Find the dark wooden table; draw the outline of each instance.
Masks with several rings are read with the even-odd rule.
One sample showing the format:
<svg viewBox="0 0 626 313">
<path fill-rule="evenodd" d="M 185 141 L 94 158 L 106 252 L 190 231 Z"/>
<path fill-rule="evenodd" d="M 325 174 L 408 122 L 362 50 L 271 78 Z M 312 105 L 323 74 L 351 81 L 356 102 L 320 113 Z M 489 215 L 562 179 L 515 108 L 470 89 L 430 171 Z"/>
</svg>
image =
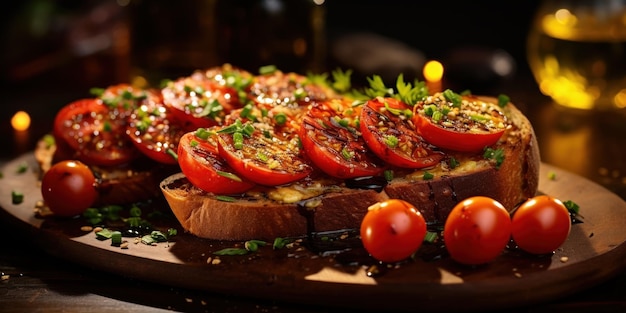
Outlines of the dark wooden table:
<svg viewBox="0 0 626 313">
<path fill-rule="evenodd" d="M 78 265 L 68 260 L 53 257 L 39 249 L 17 231 L 10 223 L 0 220 L 0 236 L 2 244 L 0 250 L 0 312 L 124 312 L 186 311 L 201 312 L 321 312 L 344 311 L 334 308 L 325 307 L 321 298 L 320 305 L 315 307 L 215 294 L 160 285 L 118 276 Z M 525 75 L 494 87 L 484 92 L 505 93 L 527 114 L 534 126 L 540 146 L 542 161 L 583 176 L 603 186 L 626 200 L 626 115 L 567 111 L 555 107 L 551 100 L 540 94 L 535 83 Z M 3 100 L 2 106 L 11 114 L 19 108 L 25 108 L 33 117 L 33 125 L 27 139 L 21 142 L 6 123 L 9 117 L 3 118 L 0 144 L 4 147 L 1 151 L 0 161 L 5 162 L 31 150 L 35 140 L 50 129 L 54 112 L 67 101 L 86 95 L 86 91 L 67 92 L 45 89 L 40 92 L 21 92 Z M 586 290 L 547 302 L 514 309 L 510 312 L 548 312 L 567 310 L 571 312 L 626 312 L 626 273 L 622 273 Z M 0 180 L 3 185 L 11 182 Z"/>
</svg>

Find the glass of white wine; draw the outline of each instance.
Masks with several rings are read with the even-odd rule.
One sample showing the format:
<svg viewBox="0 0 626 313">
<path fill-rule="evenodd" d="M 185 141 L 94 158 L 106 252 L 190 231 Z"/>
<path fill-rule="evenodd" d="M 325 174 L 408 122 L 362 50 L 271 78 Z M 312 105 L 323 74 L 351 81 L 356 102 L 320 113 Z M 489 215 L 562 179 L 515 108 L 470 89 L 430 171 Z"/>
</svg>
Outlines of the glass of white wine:
<svg viewBox="0 0 626 313">
<path fill-rule="evenodd" d="M 541 4 L 531 25 L 527 43 L 527 56 L 530 67 L 542 93 L 551 97 L 557 104 L 567 107 L 586 110 L 611 111 L 626 111 L 626 0 L 545 0 Z"/>
</svg>

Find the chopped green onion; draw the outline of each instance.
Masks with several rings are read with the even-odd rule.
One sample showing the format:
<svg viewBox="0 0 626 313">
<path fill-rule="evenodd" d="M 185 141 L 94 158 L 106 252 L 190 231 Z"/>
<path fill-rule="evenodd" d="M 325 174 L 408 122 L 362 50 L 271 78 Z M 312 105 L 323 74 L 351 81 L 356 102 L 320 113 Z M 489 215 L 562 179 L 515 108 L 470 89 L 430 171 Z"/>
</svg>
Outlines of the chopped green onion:
<svg viewBox="0 0 626 313">
<path fill-rule="evenodd" d="M 28 169 L 28 164 L 25 162 L 23 162 L 19 164 L 18 167 L 16 171 L 16 173 L 20 174 L 25 173 Z"/>
<path fill-rule="evenodd" d="M 459 166 L 461 164 L 453 157 L 452 156 L 449 160 L 448 164 L 451 169 L 453 169 Z"/>
<path fill-rule="evenodd" d="M 233 144 L 235 148 L 235 149 L 239 150 L 243 149 L 244 143 L 243 138 L 243 134 L 240 132 L 236 132 L 234 133 L 233 134 Z"/>
<path fill-rule="evenodd" d="M 438 238 L 438 234 L 437 232 L 433 232 L 427 231 L 423 241 L 425 242 L 432 243 Z"/>
<path fill-rule="evenodd" d="M 270 74 L 275 72 L 277 71 L 277 67 L 274 65 L 267 65 L 259 68 L 259 73 L 262 75 Z"/>
<path fill-rule="evenodd" d="M 228 202 L 232 202 L 236 201 L 236 199 L 232 197 L 229 196 L 217 195 L 216 198 L 219 201 Z"/>
<path fill-rule="evenodd" d="M 111 243 L 112 245 L 117 246 L 121 245 L 122 241 L 122 233 L 119 231 L 113 231 L 111 234 L 111 238 L 112 242 Z"/>
<path fill-rule="evenodd" d="M 384 137 L 384 141 L 387 146 L 391 148 L 394 148 L 398 145 L 399 141 L 399 140 L 396 136 L 392 135 L 387 135 Z"/>
<path fill-rule="evenodd" d="M 24 194 L 20 192 L 14 191 L 11 192 L 12 200 L 12 204 L 19 204 L 23 202 L 24 200 Z"/>
<path fill-rule="evenodd" d="M 393 170 L 385 170 L 383 173 L 386 181 L 392 181 L 394 178 L 394 174 Z"/>
<path fill-rule="evenodd" d="M 486 159 L 494 160 L 496 165 L 496 168 L 499 168 L 504 161 L 505 157 L 504 153 L 504 149 L 500 148 L 501 149 L 495 149 L 488 147 L 486 147 L 483 156 Z"/>
<path fill-rule="evenodd" d="M 176 160 L 178 160 L 178 156 L 176 152 L 175 150 L 171 149 L 172 148 L 166 150 L 166 153 Z"/>
<path fill-rule="evenodd" d="M 287 116 L 283 113 L 279 113 L 274 116 L 274 119 L 277 124 L 277 125 L 281 125 L 281 126 L 285 124 L 287 120 Z"/>
<path fill-rule="evenodd" d="M 504 108 L 510 101 L 510 97 L 504 94 L 500 94 L 498 97 L 498 106 L 502 108 Z"/>
<path fill-rule="evenodd" d="M 216 170 L 216 173 L 221 176 L 232 180 L 234 181 L 241 182 L 242 180 L 241 178 L 234 174 L 229 172 L 222 171 Z"/>
<path fill-rule="evenodd" d="M 431 173 L 427 171 L 424 171 L 423 178 L 425 180 L 432 180 L 434 177 L 435 176 Z"/>
<path fill-rule="evenodd" d="M 215 252 L 212 254 L 219 255 L 244 255 L 248 253 L 249 251 L 243 248 L 224 248 L 226 249 L 222 249 Z"/>
<path fill-rule="evenodd" d="M 460 107 L 461 105 L 462 99 L 460 95 L 455 93 L 451 90 L 450 89 L 446 89 L 443 93 L 443 95 L 447 101 L 451 102 L 453 107 Z"/>
<path fill-rule="evenodd" d="M 276 239 L 275 237 L 273 244 L 273 248 L 274 250 L 281 249 L 287 245 L 290 241 L 288 239 L 280 238 L 282 237 L 277 237 Z"/>
</svg>

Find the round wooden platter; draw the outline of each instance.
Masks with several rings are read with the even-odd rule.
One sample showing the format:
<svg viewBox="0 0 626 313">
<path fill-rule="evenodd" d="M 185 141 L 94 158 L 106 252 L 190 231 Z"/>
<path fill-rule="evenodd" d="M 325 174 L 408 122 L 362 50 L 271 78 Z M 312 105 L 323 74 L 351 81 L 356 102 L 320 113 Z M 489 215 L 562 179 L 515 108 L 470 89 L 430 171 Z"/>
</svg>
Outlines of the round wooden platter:
<svg viewBox="0 0 626 313">
<path fill-rule="evenodd" d="M 377 264 L 356 244 L 349 245 L 350 239 L 331 239 L 332 249 L 315 249 L 320 240 L 305 240 L 291 247 L 274 250 L 270 244 L 246 255 L 216 256 L 214 252 L 225 247 L 241 246 L 241 242 L 219 242 L 197 238 L 183 232 L 176 221 L 172 220 L 169 226 L 180 230 L 171 242 L 161 242 L 155 245 L 145 245 L 130 238 L 128 250 L 113 246 L 110 241 L 96 239 L 95 233 L 81 231 L 82 219 L 65 220 L 37 217 L 34 209 L 41 196 L 37 178 L 37 165 L 32 155 L 26 154 L 9 162 L 1 170 L 4 176 L 0 185 L 0 218 L 16 226 L 20 235 L 31 236 L 33 241 L 49 253 L 97 270 L 173 286 L 227 294 L 306 304 L 322 304 L 341 308 L 403 310 L 469 311 L 513 307 L 541 302 L 588 288 L 609 278 L 626 268 L 626 248 L 626 202 L 606 189 L 581 177 L 547 164 L 541 166 L 539 192 L 551 195 L 563 200 L 571 200 L 579 205 L 582 222 L 574 224 L 567 242 L 552 255 L 532 256 L 510 248 L 490 264 L 471 267 L 460 265 L 445 256 L 430 258 L 421 257 L 390 267 Z M 13 205 L 11 191 L 21 192 L 25 195 L 23 203 Z M 367 275 L 373 264 L 383 271 L 378 275 Z M 18 168 L 26 165 L 30 169 L 18 174 Z M 549 179 L 549 173 L 553 173 L 555 178 Z"/>
</svg>

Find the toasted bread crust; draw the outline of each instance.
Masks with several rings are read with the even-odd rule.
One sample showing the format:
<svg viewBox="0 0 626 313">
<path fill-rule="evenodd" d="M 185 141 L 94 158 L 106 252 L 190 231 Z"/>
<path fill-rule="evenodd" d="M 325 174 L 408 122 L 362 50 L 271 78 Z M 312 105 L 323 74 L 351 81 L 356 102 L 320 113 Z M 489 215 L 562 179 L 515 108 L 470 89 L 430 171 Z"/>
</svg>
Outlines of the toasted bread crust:
<svg viewBox="0 0 626 313">
<path fill-rule="evenodd" d="M 271 239 L 278 237 L 303 236 L 309 233 L 358 228 L 369 206 L 379 201 L 391 198 L 405 199 L 417 207 L 429 224 L 443 224 L 449 213 L 456 204 L 466 198 L 479 195 L 491 197 L 501 202 L 507 209 L 512 210 L 520 203 L 537 193 L 540 160 L 538 146 L 533 128 L 528 120 L 513 104 L 508 104 L 505 110 L 513 125 L 494 148 L 504 150 L 505 160 L 499 166 L 492 160 L 485 160 L 482 155 L 453 155 L 463 160 L 460 167 L 452 170 L 439 168 L 430 169 L 436 176 L 431 179 L 424 179 L 422 170 L 395 178 L 380 190 L 349 188 L 343 185 L 331 188 L 317 196 L 291 203 L 271 199 L 264 194 L 252 196 L 235 197 L 229 201 L 224 201 L 191 185 L 182 173 L 172 175 L 161 182 L 160 187 L 170 207 L 185 230 L 199 237 L 223 240 Z M 492 98 L 482 97 L 487 100 L 496 101 Z"/>
</svg>

